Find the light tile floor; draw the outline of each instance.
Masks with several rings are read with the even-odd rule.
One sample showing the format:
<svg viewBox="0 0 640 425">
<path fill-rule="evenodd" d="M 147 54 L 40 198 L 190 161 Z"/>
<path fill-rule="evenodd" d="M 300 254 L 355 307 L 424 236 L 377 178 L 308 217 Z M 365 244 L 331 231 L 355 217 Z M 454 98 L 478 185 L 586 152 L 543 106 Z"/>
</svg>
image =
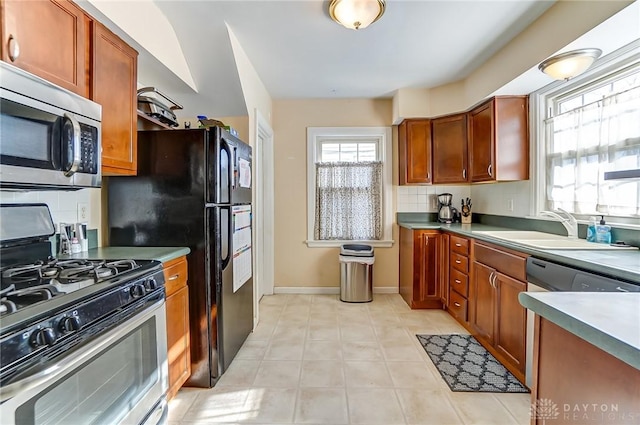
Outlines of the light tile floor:
<svg viewBox="0 0 640 425">
<path fill-rule="evenodd" d="M 265 296 L 260 304 L 260 323 L 244 344 L 228 370 L 213 389 L 183 388 L 169 405 L 169 425 L 238 424 L 405 424 L 529 424 L 530 394 L 471 393 L 451 392 L 417 340 L 415 334 L 468 333 L 451 317 L 442 310 L 411 310 L 399 295 L 374 294 L 374 302 L 357 304 L 340 302 L 337 295 L 283 295 Z"/>
</svg>

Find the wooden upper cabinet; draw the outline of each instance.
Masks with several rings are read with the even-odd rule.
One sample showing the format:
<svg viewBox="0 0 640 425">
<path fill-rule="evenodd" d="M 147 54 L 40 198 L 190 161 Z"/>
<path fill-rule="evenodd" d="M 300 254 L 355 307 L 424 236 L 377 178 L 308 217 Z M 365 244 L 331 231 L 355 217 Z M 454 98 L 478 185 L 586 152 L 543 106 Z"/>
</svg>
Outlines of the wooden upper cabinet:
<svg viewBox="0 0 640 425">
<path fill-rule="evenodd" d="M 93 22 L 93 39 L 91 79 L 91 99 L 102 105 L 102 170 L 104 175 L 135 175 L 137 168 L 137 98 L 136 94 L 137 74 L 137 52 L 118 37 L 98 22 Z"/>
<path fill-rule="evenodd" d="M 433 165 L 433 177 L 432 182 L 437 184 L 442 183 L 465 183 L 469 181 L 467 170 L 468 165 L 467 148 L 467 131 L 466 114 L 457 114 L 434 119 L 432 121 Z"/>
<path fill-rule="evenodd" d="M 399 125 L 398 130 L 399 174 L 399 185 L 414 184 L 426 184 L 431 183 L 431 169 L 432 165 L 431 156 L 431 121 L 427 119 L 406 119 Z"/>
<path fill-rule="evenodd" d="M 469 161 L 470 181 L 474 182 L 528 180 L 529 173 L 528 97 L 524 96 L 507 96 L 505 97 L 495 97 L 473 109 L 468 113 Z"/>
<path fill-rule="evenodd" d="M 88 49 L 87 28 L 89 19 L 79 7 L 67 0 L 37 0 L 27 1 L 3 0 L 1 4 L 1 30 L 2 34 L 1 53 L 3 60 L 78 94 L 87 97 L 88 93 L 87 72 Z"/>
</svg>

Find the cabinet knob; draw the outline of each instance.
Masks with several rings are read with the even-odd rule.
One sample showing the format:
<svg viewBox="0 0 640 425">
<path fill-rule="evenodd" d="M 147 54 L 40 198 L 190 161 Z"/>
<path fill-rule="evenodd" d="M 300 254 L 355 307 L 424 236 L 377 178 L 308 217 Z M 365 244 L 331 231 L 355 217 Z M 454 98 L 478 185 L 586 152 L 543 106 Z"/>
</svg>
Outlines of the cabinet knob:
<svg viewBox="0 0 640 425">
<path fill-rule="evenodd" d="M 454 305 L 457 307 L 461 307 L 461 304 L 457 302 L 454 302 Z"/>
<path fill-rule="evenodd" d="M 492 176 L 492 164 L 489 164 L 488 169 L 488 174 L 491 178 Z"/>
<path fill-rule="evenodd" d="M 455 283 L 460 284 L 461 284 L 461 281 L 457 279 L 455 279 Z"/>
<path fill-rule="evenodd" d="M 20 54 L 20 49 L 18 41 L 15 38 L 12 34 L 10 34 L 7 43 L 9 58 L 12 62 L 15 62 L 18 58 Z"/>
<path fill-rule="evenodd" d="M 455 260 L 456 265 L 457 264 L 461 264 L 461 260 Z"/>
<path fill-rule="evenodd" d="M 462 174 L 464 180 L 466 180 L 467 176 L 467 172 L 466 169 L 463 169 Z"/>
<path fill-rule="evenodd" d="M 460 247 L 463 246 L 459 243 L 456 243 L 455 245 L 456 247 Z"/>
</svg>

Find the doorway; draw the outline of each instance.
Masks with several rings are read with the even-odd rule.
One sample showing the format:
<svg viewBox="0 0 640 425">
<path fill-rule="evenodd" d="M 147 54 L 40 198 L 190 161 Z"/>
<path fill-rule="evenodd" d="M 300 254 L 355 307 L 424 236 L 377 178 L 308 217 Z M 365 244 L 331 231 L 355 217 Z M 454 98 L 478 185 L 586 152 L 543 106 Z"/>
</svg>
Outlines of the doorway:
<svg viewBox="0 0 640 425">
<path fill-rule="evenodd" d="M 265 295 L 272 295 L 274 286 L 274 176 L 273 131 L 269 123 L 262 115 L 259 110 L 255 109 L 256 152 L 255 157 L 255 186 L 256 190 L 254 228 L 255 232 L 255 251 L 256 281 L 254 303 L 254 329 L 259 319 L 259 301 Z"/>
</svg>

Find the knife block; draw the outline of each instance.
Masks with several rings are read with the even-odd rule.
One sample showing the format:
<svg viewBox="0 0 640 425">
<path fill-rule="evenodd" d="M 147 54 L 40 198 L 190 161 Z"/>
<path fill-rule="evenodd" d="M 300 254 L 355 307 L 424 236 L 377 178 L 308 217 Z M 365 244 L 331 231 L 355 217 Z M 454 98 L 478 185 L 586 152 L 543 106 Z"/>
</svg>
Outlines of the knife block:
<svg viewBox="0 0 640 425">
<path fill-rule="evenodd" d="M 468 215 L 461 214 L 461 223 L 464 224 L 471 224 L 472 220 L 472 213 L 470 212 L 466 214 Z"/>
</svg>

